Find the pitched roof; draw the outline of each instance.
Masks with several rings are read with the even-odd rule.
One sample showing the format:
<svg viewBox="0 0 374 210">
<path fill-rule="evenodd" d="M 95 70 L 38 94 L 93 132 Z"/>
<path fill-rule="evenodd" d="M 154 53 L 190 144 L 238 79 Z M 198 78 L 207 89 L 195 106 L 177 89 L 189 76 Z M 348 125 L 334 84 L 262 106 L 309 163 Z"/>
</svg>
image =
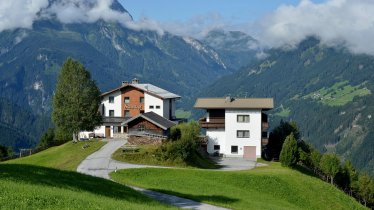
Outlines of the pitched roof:
<svg viewBox="0 0 374 210">
<path fill-rule="evenodd" d="M 274 103 L 273 98 L 198 98 L 194 106 L 194 108 L 205 109 L 231 109 L 229 108 L 236 109 L 261 109 L 268 110 L 274 108 Z"/>
<path fill-rule="evenodd" d="M 130 118 L 126 117 L 103 117 L 103 125 L 110 125 L 117 124 L 119 125 L 124 121 Z"/>
<path fill-rule="evenodd" d="M 148 113 L 143 113 L 136 116 L 123 122 L 121 125 L 126 125 L 131 122 L 139 118 L 143 118 L 165 130 L 177 124 L 173 122 L 153 112 L 146 112 Z"/>
<path fill-rule="evenodd" d="M 105 96 L 114 92 L 130 86 L 143 91 L 150 94 L 162 99 L 180 98 L 182 97 L 178 95 L 163 89 L 154 85 L 150 84 L 127 84 L 119 87 L 110 91 L 104 93 L 100 96 Z"/>
</svg>

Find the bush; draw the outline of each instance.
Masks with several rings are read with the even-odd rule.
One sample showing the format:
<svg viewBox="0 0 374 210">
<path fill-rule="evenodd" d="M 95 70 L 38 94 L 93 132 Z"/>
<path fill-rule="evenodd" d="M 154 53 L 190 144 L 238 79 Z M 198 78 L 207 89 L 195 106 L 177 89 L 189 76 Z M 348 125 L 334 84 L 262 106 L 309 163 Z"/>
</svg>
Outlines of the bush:
<svg viewBox="0 0 374 210">
<path fill-rule="evenodd" d="M 171 133 L 168 141 L 163 144 L 157 151 L 157 156 L 164 161 L 189 162 L 187 161 L 191 160 L 196 153 L 198 148 L 197 140 L 200 130 L 198 123 L 194 122 L 184 123 L 177 125 L 171 129 Z"/>
<path fill-rule="evenodd" d="M 295 166 L 298 160 L 298 151 L 297 142 L 293 133 L 291 133 L 286 139 L 283 145 L 280 155 L 280 161 L 283 167 L 284 166 L 291 167 Z"/>
</svg>

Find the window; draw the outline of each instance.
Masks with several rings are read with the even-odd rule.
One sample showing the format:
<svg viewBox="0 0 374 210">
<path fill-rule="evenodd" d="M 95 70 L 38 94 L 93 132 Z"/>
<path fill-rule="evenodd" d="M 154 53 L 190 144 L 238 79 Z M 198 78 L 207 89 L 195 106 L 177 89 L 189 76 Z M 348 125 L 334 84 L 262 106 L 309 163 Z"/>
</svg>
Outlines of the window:
<svg viewBox="0 0 374 210">
<path fill-rule="evenodd" d="M 113 96 L 109 96 L 109 103 L 114 103 L 114 97 Z"/>
<path fill-rule="evenodd" d="M 138 131 L 145 131 L 145 125 L 142 124 L 138 126 Z"/>
<path fill-rule="evenodd" d="M 121 132 L 121 126 L 117 126 L 119 127 L 117 129 L 120 134 Z"/>
<path fill-rule="evenodd" d="M 231 153 L 236 154 L 238 153 L 238 146 L 231 146 Z"/>
<path fill-rule="evenodd" d="M 132 117 L 130 115 L 130 111 L 128 110 L 124 110 L 124 116 L 127 117 Z"/>
<path fill-rule="evenodd" d="M 109 115 L 110 117 L 114 117 L 114 110 L 109 110 Z"/>
<path fill-rule="evenodd" d="M 139 100 L 140 103 L 144 103 L 144 97 L 140 97 Z"/>
<path fill-rule="evenodd" d="M 148 107 L 150 108 L 148 109 L 154 109 L 154 106 L 152 105 Z"/>
<path fill-rule="evenodd" d="M 250 136 L 249 131 L 249 130 L 237 130 L 237 138 L 249 138 L 249 134 Z"/>
<path fill-rule="evenodd" d="M 130 102 L 130 97 L 124 97 L 124 102 L 125 104 L 129 104 Z"/>
<path fill-rule="evenodd" d="M 237 122 L 246 123 L 250 122 L 249 121 L 249 115 L 237 115 Z"/>
<path fill-rule="evenodd" d="M 214 145 L 214 150 L 220 150 L 220 145 Z"/>
<path fill-rule="evenodd" d="M 160 106 L 156 106 L 156 109 L 160 109 Z"/>
</svg>

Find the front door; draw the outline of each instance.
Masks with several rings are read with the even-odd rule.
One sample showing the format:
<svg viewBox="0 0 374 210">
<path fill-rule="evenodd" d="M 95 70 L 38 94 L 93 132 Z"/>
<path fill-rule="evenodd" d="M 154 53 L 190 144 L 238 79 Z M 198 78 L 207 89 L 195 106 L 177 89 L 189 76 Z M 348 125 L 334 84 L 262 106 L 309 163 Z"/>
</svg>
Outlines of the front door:
<svg viewBox="0 0 374 210">
<path fill-rule="evenodd" d="M 110 138 L 110 135 L 111 131 L 110 126 L 106 126 L 105 129 L 105 138 Z"/>
<path fill-rule="evenodd" d="M 247 159 L 256 160 L 256 146 L 244 146 L 244 153 L 243 158 Z"/>
</svg>

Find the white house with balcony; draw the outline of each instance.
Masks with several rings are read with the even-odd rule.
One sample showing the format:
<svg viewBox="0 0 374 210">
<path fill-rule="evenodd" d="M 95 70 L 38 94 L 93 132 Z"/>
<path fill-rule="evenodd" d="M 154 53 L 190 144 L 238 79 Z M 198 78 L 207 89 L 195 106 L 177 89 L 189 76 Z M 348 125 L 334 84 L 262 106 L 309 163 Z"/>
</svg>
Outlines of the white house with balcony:
<svg viewBox="0 0 374 210">
<path fill-rule="evenodd" d="M 198 121 L 202 128 L 206 129 L 206 135 L 208 139 L 207 146 L 207 152 L 212 155 L 218 155 L 226 157 L 241 157 L 249 159 L 255 159 L 261 157 L 261 150 L 262 145 L 266 145 L 268 141 L 268 116 L 262 111 L 268 111 L 274 107 L 274 103 L 272 98 L 235 98 L 228 97 L 224 98 L 198 98 L 194 106 L 194 108 L 206 110 L 206 116 Z"/>
</svg>

